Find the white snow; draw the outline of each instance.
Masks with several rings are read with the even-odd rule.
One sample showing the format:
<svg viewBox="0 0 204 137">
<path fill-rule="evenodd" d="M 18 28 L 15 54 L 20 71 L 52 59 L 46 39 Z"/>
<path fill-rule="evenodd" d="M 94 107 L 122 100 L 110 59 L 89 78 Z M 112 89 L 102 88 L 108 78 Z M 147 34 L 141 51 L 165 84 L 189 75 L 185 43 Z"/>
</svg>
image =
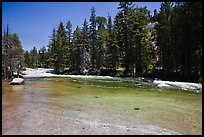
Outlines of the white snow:
<svg viewBox="0 0 204 137">
<path fill-rule="evenodd" d="M 157 85 L 157 87 L 161 88 L 166 87 L 171 88 L 175 88 L 185 90 L 189 90 L 198 92 L 202 92 L 202 85 L 201 83 L 197 83 L 183 82 L 176 82 L 168 81 L 154 80 L 153 83 Z"/>
</svg>

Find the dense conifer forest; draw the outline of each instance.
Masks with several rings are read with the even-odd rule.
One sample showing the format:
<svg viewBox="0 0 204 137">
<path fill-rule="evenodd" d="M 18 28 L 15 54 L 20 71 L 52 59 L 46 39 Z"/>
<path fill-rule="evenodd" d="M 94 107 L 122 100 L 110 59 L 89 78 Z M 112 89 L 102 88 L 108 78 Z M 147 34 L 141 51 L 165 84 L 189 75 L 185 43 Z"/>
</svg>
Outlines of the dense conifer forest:
<svg viewBox="0 0 204 137">
<path fill-rule="evenodd" d="M 49 35 L 49 44 L 39 49 L 35 47 L 29 51 L 24 51 L 17 34 L 10 34 L 8 25 L 4 32 L 2 42 L 2 69 L 6 77 L 11 73 L 24 67 L 37 68 L 41 67 L 46 68 L 53 68 L 55 74 L 72 74 L 95 75 L 107 75 L 114 76 L 159 78 L 163 80 L 183 81 L 198 82 L 202 77 L 202 2 L 162 2 L 159 12 L 155 9 L 153 15 L 150 15 L 150 11 L 145 7 L 139 7 L 131 2 L 120 2 L 118 6 L 118 12 L 115 17 L 108 16 L 108 18 L 97 16 L 97 9 L 94 8 L 90 9 L 90 18 L 83 21 L 81 26 L 77 26 L 75 30 L 73 30 L 71 21 L 67 19 L 67 23 L 60 22 Z"/>
</svg>

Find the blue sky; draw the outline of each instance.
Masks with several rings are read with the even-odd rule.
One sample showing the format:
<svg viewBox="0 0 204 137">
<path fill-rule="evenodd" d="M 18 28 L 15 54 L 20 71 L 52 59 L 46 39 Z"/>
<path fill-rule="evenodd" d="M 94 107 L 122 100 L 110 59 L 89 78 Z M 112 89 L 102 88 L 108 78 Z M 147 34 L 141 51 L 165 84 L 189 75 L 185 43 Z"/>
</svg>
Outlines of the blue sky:
<svg viewBox="0 0 204 137">
<path fill-rule="evenodd" d="M 51 35 L 53 27 L 57 28 L 61 20 L 65 25 L 69 19 L 72 22 L 73 30 L 78 26 L 81 27 L 85 18 L 88 22 L 90 17 L 91 12 L 91 8 L 94 6 L 96 10 L 96 16 L 103 16 L 107 18 L 108 14 L 111 15 L 112 19 L 113 20 L 118 10 L 117 9 L 119 2 L 2 2 L 2 31 L 8 22 L 11 33 L 17 33 L 24 49 L 25 50 L 30 50 L 35 46 L 38 50 L 43 46 L 47 46 L 49 41 L 49 36 Z M 146 7 L 153 13 L 154 8 L 159 10 L 161 2 L 136 2 L 134 3 L 140 7 L 148 6 Z"/>
</svg>

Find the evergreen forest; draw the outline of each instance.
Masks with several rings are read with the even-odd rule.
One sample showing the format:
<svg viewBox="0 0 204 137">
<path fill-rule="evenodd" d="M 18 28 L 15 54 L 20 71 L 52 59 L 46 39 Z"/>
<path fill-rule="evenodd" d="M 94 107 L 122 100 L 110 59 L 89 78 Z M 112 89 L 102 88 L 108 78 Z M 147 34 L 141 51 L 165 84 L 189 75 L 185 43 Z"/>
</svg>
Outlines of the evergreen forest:
<svg viewBox="0 0 204 137">
<path fill-rule="evenodd" d="M 8 26 L 4 31 L 2 39 L 2 69 L 6 77 L 17 70 L 27 67 L 32 68 L 52 68 L 54 74 L 95 75 L 125 77 L 138 77 L 159 78 L 163 80 L 182 81 L 197 82 L 202 81 L 202 2 L 162 2 L 159 10 L 154 10 L 153 16 L 146 7 L 139 7 L 131 2 L 120 2 L 118 5 L 118 11 L 115 17 L 107 16 L 107 18 L 102 16 L 97 16 L 97 9 L 94 8 L 90 9 L 90 18 L 85 20 L 73 30 L 71 21 L 67 19 L 67 23 L 59 22 L 59 25 L 53 28 L 49 35 L 49 44 L 44 46 L 38 50 L 35 46 L 29 51 L 24 51 L 17 33 L 11 34 Z"/>
</svg>

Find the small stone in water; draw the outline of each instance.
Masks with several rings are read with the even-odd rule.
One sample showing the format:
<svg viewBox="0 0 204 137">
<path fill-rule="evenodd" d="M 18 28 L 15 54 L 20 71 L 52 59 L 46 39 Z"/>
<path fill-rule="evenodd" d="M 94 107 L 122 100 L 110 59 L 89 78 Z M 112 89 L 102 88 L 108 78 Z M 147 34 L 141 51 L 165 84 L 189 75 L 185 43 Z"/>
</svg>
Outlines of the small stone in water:
<svg viewBox="0 0 204 137">
<path fill-rule="evenodd" d="M 139 110 L 141 108 L 134 108 L 134 110 Z"/>
</svg>

